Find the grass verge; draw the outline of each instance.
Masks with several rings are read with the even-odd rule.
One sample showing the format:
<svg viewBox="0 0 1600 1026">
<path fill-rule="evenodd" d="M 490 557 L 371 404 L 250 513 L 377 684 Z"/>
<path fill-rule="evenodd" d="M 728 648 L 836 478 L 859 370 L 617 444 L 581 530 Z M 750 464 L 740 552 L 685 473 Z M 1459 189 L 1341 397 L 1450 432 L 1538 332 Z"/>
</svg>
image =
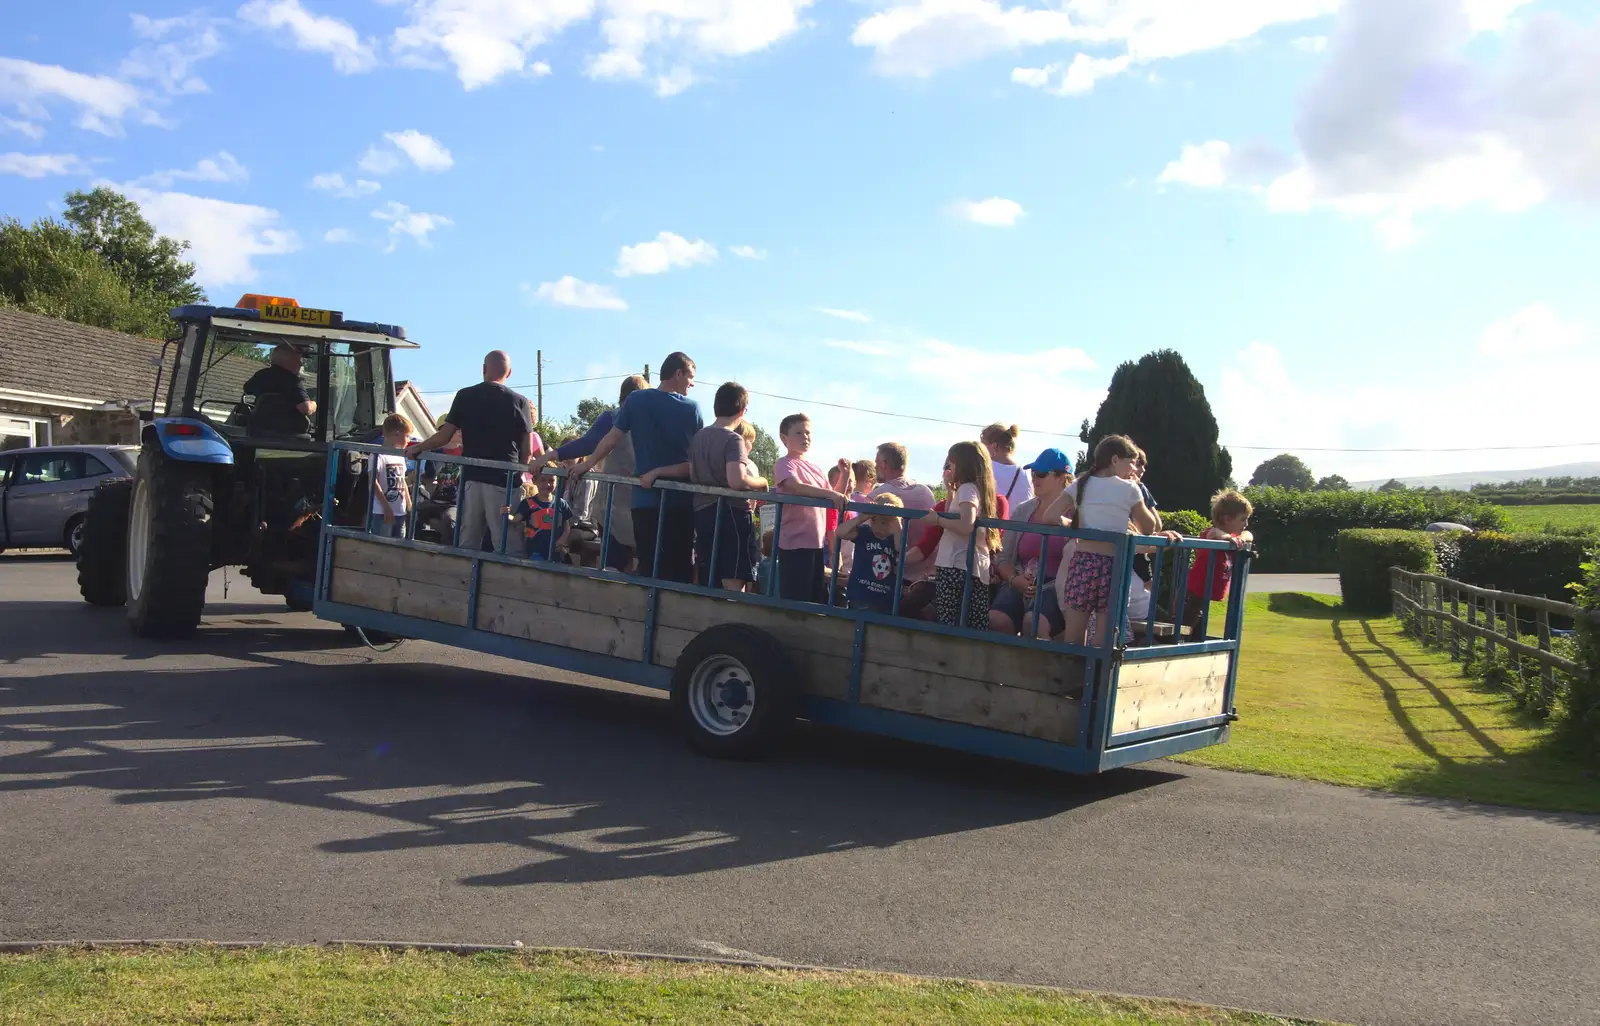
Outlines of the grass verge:
<svg viewBox="0 0 1600 1026">
<path fill-rule="evenodd" d="M 1462 676 L 1446 652 L 1429 650 L 1404 635 L 1393 617 L 1371 618 L 1346 613 L 1333 597 L 1274 593 L 1248 597 L 1236 702 L 1240 716 L 1229 743 L 1178 757 L 1182 762 L 1406 793 L 1554 811 L 1600 813 L 1600 773 L 1555 743 L 1550 728 L 1513 706 L 1509 698 Z"/>
<path fill-rule="evenodd" d="M 1500 507 L 1510 520 L 1511 530 L 1535 532 L 1543 531 L 1547 525 L 1559 530 L 1588 527 L 1600 529 L 1600 504 L 1558 504 L 1534 506 L 1504 506 Z"/>
<path fill-rule="evenodd" d="M 251 949 L 187 948 L 59 949 L 0 956 L 0 1024 L 117 1024 L 341 1023 L 704 1024 L 784 1024 L 788 1026 L 850 1026 L 854 1024 L 1073 1024 L 1077 1026 L 1259 1026 L 1309 1022 L 1177 1003 L 876 974 L 749 968 L 555 952 L 456 954 L 432 951 L 302 947 Z"/>
</svg>

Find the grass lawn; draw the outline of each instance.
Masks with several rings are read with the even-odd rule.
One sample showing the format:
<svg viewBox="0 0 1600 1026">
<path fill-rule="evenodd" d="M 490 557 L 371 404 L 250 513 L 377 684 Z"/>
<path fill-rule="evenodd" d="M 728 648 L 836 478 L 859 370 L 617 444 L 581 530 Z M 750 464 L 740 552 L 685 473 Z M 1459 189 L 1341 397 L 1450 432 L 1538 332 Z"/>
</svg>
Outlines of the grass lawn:
<svg viewBox="0 0 1600 1026">
<path fill-rule="evenodd" d="M 1559 504 L 1534 506 L 1500 506 L 1510 519 L 1512 530 L 1537 532 L 1543 530 L 1548 523 L 1558 528 L 1589 526 L 1600 528 L 1600 504 Z"/>
<path fill-rule="evenodd" d="M 1600 813 L 1600 772 L 1552 745 L 1549 730 L 1514 707 L 1508 699 L 1465 678 L 1446 653 L 1425 649 L 1403 634 L 1393 617 L 1365 618 L 1345 613 L 1333 597 L 1280 594 L 1249 597 L 1236 702 L 1240 716 L 1229 743 L 1179 757 L 1182 762 L 1401 792 L 1547 810 Z"/>
<path fill-rule="evenodd" d="M 0 1024 L 74 1024 L 378 1023 L 722 1024 L 782 1024 L 786 1026 L 849 1026 L 853 1024 L 1082 1024 L 1086 1026 L 1263 1026 L 1306 1022 L 1176 1003 L 1115 998 L 995 985 L 922 980 L 882 974 L 772 970 L 627 959 L 575 953 L 495 953 L 466 956 L 437 952 L 328 948 L 221 949 L 199 948 L 56 950 L 0 956 Z"/>
</svg>

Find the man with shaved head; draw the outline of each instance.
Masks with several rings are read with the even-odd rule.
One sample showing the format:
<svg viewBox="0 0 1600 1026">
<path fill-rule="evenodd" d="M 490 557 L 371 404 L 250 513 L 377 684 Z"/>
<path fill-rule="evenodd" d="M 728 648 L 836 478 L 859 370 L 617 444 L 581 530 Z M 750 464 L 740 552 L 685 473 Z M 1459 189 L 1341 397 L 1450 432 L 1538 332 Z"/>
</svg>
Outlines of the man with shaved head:
<svg viewBox="0 0 1600 1026">
<path fill-rule="evenodd" d="M 504 385 L 512 370 L 509 354 L 496 349 L 486 355 L 483 365 L 483 382 L 459 391 L 438 430 L 432 437 L 407 449 L 412 456 L 445 447 L 459 431 L 463 457 L 526 464 L 530 456 L 530 439 L 535 417 L 527 398 Z M 468 466 L 463 468 L 458 505 L 459 546 L 474 550 L 481 548 L 486 529 L 496 552 L 501 549 L 507 524 L 505 510 L 508 471 Z"/>
</svg>

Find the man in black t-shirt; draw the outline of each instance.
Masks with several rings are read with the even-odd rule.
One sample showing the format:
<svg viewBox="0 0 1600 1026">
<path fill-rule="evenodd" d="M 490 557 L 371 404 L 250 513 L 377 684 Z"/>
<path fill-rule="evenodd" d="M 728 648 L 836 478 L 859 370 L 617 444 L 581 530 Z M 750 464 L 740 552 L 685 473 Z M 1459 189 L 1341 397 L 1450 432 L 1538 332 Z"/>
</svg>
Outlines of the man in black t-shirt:
<svg viewBox="0 0 1600 1026">
<path fill-rule="evenodd" d="M 302 362 L 300 352 L 288 344 L 280 343 L 272 349 L 269 365 L 252 375 L 244 386 L 242 394 L 256 398 L 247 429 L 253 435 L 308 436 L 311 429 L 311 419 L 318 406 L 310 397 L 300 376 Z"/>
<path fill-rule="evenodd" d="M 506 352 L 497 350 L 484 357 L 483 382 L 458 391 L 449 412 L 434 435 L 406 450 L 412 456 L 446 447 L 459 431 L 463 457 L 526 464 L 530 457 L 530 439 L 535 415 L 527 399 L 504 385 L 511 372 L 511 360 Z M 486 528 L 496 551 L 500 551 L 507 526 L 505 511 L 508 472 L 501 470 L 468 466 L 463 468 L 457 509 L 459 545 L 473 551 L 481 547 Z"/>
</svg>

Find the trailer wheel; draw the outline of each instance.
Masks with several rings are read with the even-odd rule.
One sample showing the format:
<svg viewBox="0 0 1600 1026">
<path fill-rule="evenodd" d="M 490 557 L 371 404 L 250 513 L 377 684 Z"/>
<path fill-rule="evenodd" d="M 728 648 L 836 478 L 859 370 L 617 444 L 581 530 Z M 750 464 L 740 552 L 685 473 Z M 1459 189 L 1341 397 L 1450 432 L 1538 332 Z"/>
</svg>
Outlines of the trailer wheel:
<svg viewBox="0 0 1600 1026">
<path fill-rule="evenodd" d="M 790 658 L 777 640 L 763 631 L 741 624 L 722 624 L 707 629 L 689 643 L 675 665 L 671 697 L 674 712 L 691 745 L 700 753 L 720 758 L 751 759 L 768 755 L 792 724 L 799 704 L 799 687 Z"/>
<path fill-rule="evenodd" d="M 130 478 L 101 483 L 91 494 L 77 557 L 80 593 L 86 602 L 99 606 L 123 606 L 126 601 L 126 556 L 127 532 L 133 483 Z"/>
</svg>

